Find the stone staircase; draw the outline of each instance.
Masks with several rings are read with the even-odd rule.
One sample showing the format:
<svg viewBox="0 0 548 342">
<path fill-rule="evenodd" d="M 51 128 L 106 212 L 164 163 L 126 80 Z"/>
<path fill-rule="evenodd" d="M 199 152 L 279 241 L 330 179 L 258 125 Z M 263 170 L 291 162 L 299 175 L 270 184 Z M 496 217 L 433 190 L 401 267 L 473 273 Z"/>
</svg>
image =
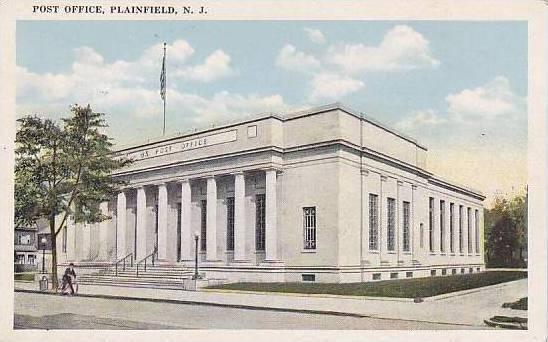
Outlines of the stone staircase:
<svg viewBox="0 0 548 342">
<path fill-rule="evenodd" d="M 125 271 L 119 266 L 117 275 L 114 267 L 92 273 L 79 275 L 77 280 L 80 285 L 94 285 L 143 288 L 174 289 L 180 290 L 184 288 L 184 283 L 191 279 L 194 273 L 192 270 L 181 265 L 171 264 L 157 264 L 153 266 L 148 265 L 145 272 L 142 265 L 139 266 L 139 275 L 137 276 L 137 266 L 126 266 Z"/>
</svg>

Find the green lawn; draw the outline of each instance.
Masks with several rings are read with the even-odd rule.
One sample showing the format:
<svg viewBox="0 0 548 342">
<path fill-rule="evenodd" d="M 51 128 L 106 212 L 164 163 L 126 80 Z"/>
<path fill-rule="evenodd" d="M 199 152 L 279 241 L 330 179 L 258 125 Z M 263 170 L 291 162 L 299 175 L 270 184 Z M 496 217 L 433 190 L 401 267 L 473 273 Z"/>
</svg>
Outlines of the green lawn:
<svg viewBox="0 0 548 342">
<path fill-rule="evenodd" d="M 519 271 L 490 271 L 480 273 L 407 279 L 360 283 L 346 283 L 342 284 L 336 283 L 234 283 L 208 287 L 212 289 L 219 289 L 253 291 L 319 294 L 327 294 L 361 296 L 373 296 L 406 298 L 429 297 L 446 293 L 476 288 L 520 279 L 527 278 L 527 272 Z"/>
<path fill-rule="evenodd" d="M 14 280 L 32 281 L 34 280 L 35 274 L 33 273 L 14 273 Z"/>
</svg>

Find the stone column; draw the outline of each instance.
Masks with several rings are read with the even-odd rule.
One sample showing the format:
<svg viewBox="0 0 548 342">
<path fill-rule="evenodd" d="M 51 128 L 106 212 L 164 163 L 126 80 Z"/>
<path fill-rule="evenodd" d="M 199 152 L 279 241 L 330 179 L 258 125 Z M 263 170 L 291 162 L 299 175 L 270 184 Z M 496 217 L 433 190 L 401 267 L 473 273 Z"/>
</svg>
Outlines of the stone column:
<svg viewBox="0 0 548 342">
<path fill-rule="evenodd" d="M 104 261 L 108 260 L 108 228 L 110 220 L 104 220 L 99 223 L 99 259 Z M 108 202 L 102 202 L 100 205 L 100 210 L 103 215 L 108 216 Z"/>
<path fill-rule="evenodd" d="M 276 170 L 266 170 L 265 209 L 265 222 L 265 261 L 278 261 L 277 250 L 277 207 Z"/>
<path fill-rule="evenodd" d="M 217 236 L 216 232 L 217 224 L 217 189 L 216 182 L 215 178 L 212 176 L 207 179 L 207 201 L 206 238 L 206 261 L 217 261 Z"/>
<path fill-rule="evenodd" d="M 243 172 L 239 172 L 235 174 L 234 199 L 234 261 L 246 261 L 246 231 L 245 208 L 245 177 Z"/>
<path fill-rule="evenodd" d="M 80 224 L 80 228 L 82 231 L 82 248 L 80 258 L 81 261 L 88 260 L 90 259 L 91 243 L 91 225 L 87 223 L 82 223 Z"/>
<path fill-rule="evenodd" d="M 68 219 L 67 220 L 67 244 L 66 248 L 67 256 L 67 260 L 72 261 L 76 261 L 76 255 L 75 251 L 76 243 L 76 225 L 73 218 L 73 215 L 69 215 Z"/>
<path fill-rule="evenodd" d="M 167 185 L 164 183 L 158 185 L 158 213 L 157 211 L 158 219 L 158 260 L 167 260 L 167 218 L 168 202 L 168 198 Z"/>
<path fill-rule="evenodd" d="M 146 207 L 146 194 L 144 186 L 137 187 L 136 219 L 136 261 L 139 261 L 147 255 L 147 233 L 146 235 L 147 228 L 147 224 L 146 220 L 147 216 Z"/>
<path fill-rule="evenodd" d="M 191 189 L 190 182 L 187 178 L 181 182 L 181 249 L 181 259 L 189 261 L 189 260 L 193 260 L 193 232 L 191 232 Z"/>
<path fill-rule="evenodd" d="M 126 254 L 126 196 L 123 191 L 118 194 L 117 199 L 116 229 L 116 249 L 117 259 L 123 258 Z"/>
</svg>

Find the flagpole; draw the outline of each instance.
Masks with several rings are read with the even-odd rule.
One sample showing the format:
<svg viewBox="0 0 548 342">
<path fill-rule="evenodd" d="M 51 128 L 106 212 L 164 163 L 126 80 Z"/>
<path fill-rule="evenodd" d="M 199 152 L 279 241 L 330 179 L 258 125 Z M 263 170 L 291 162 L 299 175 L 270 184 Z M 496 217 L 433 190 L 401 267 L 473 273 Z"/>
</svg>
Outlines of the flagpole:
<svg viewBox="0 0 548 342">
<path fill-rule="evenodd" d="M 166 121 L 166 96 L 165 91 L 164 89 L 163 104 L 163 134 L 161 135 L 165 135 Z M 165 74 L 165 68 L 166 48 L 166 42 L 164 42 L 164 54 L 163 65 L 164 71 L 163 69 L 164 75 L 164 87 L 168 86 L 166 84 L 167 78 Z"/>
</svg>

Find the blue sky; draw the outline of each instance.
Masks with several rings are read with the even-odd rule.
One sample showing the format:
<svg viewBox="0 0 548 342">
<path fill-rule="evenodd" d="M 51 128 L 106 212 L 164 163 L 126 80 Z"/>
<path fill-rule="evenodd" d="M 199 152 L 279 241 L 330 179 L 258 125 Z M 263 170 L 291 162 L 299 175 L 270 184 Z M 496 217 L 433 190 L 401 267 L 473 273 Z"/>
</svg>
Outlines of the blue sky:
<svg viewBox="0 0 548 342">
<path fill-rule="evenodd" d="M 526 178 L 527 113 L 525 103 L 527 92 L 527 26 L 525 22 L 357 21 L 164 21 L 131 22 L 124 21 L 20 21 L 17 25 L 17 54 L 18 76 L 17 115 L 38 114 L 56 118 L 65 114 L 70 103 L 91 104 L 94 109 L 107 113 L 111 136 L 123 144 L 161 135 L 162 107 L 158 89 L 163 41 L 168 42 L 168 65 L 167 116 L 168 134 L 265 111 L 285 112 L 340 101 L 414 137 L 430 147 L 429 168 L 451 179 L 476 187 L 490 195 L 499 192 L 509 192 L 523 186 Z M 486 170 L 478 177 L 478 169 Z"/>
</svg>

